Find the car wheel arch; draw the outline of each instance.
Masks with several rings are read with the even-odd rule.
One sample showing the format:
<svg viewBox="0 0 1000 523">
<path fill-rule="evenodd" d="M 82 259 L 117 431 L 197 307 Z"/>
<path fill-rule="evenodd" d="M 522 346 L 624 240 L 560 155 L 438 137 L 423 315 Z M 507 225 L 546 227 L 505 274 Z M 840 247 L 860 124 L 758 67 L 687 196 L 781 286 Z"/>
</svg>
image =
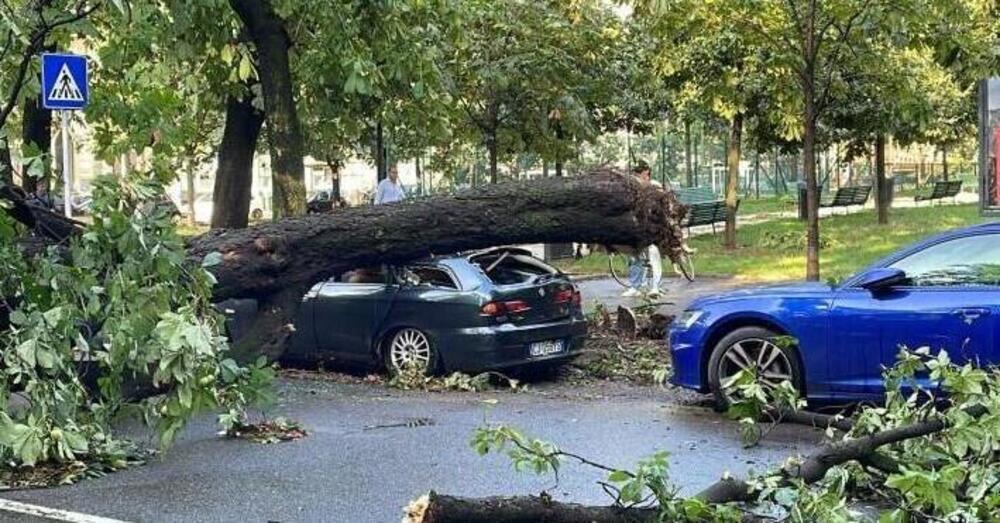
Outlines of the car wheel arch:
<svg viewBox="0 0 1000 523">
<path fill-rule="evenodd" d="M 792 335 L 790 330 L 773 318 L 761 316 L 740 316 L 720 320 L 714 325 L 706 337 L 706 341 L 701 352 L 700 363 L 700 376 L 703 389 L 707 390 L 709 386 L 708 373 L 708 364 L 715 346 L 726 336 L 740 328 L 755 327 L 767 329 L 784 336 Z M 806 370 L 800 350 L 796 347 L 791 351 L 796 359 L 802 374 L 800 379 L 802 383 L 798 384 L 801 388 L 802 397 L 805 397 L 807 381 L 805 376 Z"/>
</svg>

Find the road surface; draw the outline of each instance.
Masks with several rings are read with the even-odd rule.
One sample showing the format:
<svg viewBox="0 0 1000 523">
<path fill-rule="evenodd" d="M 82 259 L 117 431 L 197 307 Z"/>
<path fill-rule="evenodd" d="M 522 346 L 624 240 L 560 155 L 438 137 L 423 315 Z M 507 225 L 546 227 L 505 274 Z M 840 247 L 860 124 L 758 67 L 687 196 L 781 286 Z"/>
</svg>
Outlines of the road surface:
<svg viewBox="0 0 1000 523">
<path fill-rule="evenodd" d="M 728 471 L 738 474 L 780 462 L 788 455 L 810 451 L 823 434 L 803 427 L 781 426 L 758 448 L 742 450 L 735 424 L 705 408 L 664 403 L 652 387 L 604 394 L 602 386 L 545 388 L 545 392 L 449 393 L 401 392 L 377 386 L 308 380 L 283 380 L 280 385 L 281 403 L 271 414 L 283 414 L 301 422 L 311 432 L 307 438 L 294 442 L 269 445 L 219 438 L 213 415 L 196 418 L 169 452 L 144 466 L 54 489 L 4 493 L 5 499 L 127 521 L 160 522 L 307 522 L 318 521 L 399 522 L 404 504 L 430 490 L 465 496 L 532 494 L 547 490 L 557 499 L 587 503 L 609 502 L 595 482 L 604 476 L 600 472 L 570 463 L 563 468 L 558 484 L 551 478 L 514 472 L 505 456 L 480 457 L 468 447 L 474 430 L 486 422 L 512 424 L 530 435 L 555 442 L 566 449 L 617 467 L 629 467 L 657 450 L 670 451 L 671 475 L 686 494 L 694 493 Z M 373 428 L 366 427 L 395 424 L 426 417 L 434 423 L 428 426 Z M 0 513 L 0 520 L 21 521 L 21 516 Z"/>
</svg>

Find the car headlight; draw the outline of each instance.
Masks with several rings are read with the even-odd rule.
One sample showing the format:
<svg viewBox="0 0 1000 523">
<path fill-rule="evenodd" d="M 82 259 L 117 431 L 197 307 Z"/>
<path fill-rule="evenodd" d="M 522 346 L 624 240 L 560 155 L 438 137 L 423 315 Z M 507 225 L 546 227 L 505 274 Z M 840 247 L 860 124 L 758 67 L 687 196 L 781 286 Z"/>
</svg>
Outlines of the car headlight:
<svg viewBox="0 0 1000 523">
<path fill-rule="evenodd" d="M 686 310 L 675 318 L 674 323 L 676 326 L 684 329 L 689 329 L 700 319 L 704 316 L 705 312 L 702 310 Z"/>
</svg>

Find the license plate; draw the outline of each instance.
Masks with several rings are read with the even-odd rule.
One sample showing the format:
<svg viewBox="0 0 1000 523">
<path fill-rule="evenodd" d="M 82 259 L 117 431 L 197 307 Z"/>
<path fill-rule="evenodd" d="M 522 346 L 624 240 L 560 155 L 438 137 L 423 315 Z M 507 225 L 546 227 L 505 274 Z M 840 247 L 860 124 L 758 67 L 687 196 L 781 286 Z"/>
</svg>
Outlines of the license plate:
<svg viewBox="0 0 1000 523">
<path fill-rule="evenodd" d="M 540 357 L 560 353 L 564 351 L 564 344 L 562 340 L 553 340 L 551 341 L 543 341 L 530 344 L 529 351 L 530 356 L 535 357 Z"/>
</svg>

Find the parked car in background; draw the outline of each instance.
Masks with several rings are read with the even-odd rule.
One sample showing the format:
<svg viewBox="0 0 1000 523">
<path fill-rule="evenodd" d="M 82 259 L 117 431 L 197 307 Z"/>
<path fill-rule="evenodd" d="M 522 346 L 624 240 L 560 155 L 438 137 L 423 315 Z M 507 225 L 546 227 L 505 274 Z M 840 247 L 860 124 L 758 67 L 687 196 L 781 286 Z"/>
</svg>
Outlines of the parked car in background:
<svg viewBox="0 0 1000 523">
<path fill-rule="evenodd" d="M 532 364 L 559 364 L 577 355 L 584 342 L 587 329 L 578 289 L 563 273 L 521 249 L 503 248 L 460 255 L 430 258 L 405 265 L 356 269 L 315 285 L 302 300 L 287 360 L 337 359 L 383 367 L 395 372 L 410 365 L 429 373 L 457 371 L 471 372 Z"/>
<path fill-rule="evenodd" d="M 894 253 L 838 285 L 807 283 L 742 290 L 695 301 L 674 320 L 668 336 L 674 364 L 673 382 L 684 387 L 715 394 L 720 407 L 728 403 L 725 381 L 744 369 L 754 369 L 762 385 L 773 386 L 786 379 L 807 398 L 823 402 L 838 401 L 880 400 L 884 396 L 883 369 L 894 365 L 901 347 L 946 350 L 953 361 L 993 365 L 1000 364 L 1000 223 L 990 223 L 941 234 Z M 920 385 L 934 390 L 936 385 L 924 377 Z M 780 342 L 783 335 L 795 339 L 791 345 Z"/>
</svg>

